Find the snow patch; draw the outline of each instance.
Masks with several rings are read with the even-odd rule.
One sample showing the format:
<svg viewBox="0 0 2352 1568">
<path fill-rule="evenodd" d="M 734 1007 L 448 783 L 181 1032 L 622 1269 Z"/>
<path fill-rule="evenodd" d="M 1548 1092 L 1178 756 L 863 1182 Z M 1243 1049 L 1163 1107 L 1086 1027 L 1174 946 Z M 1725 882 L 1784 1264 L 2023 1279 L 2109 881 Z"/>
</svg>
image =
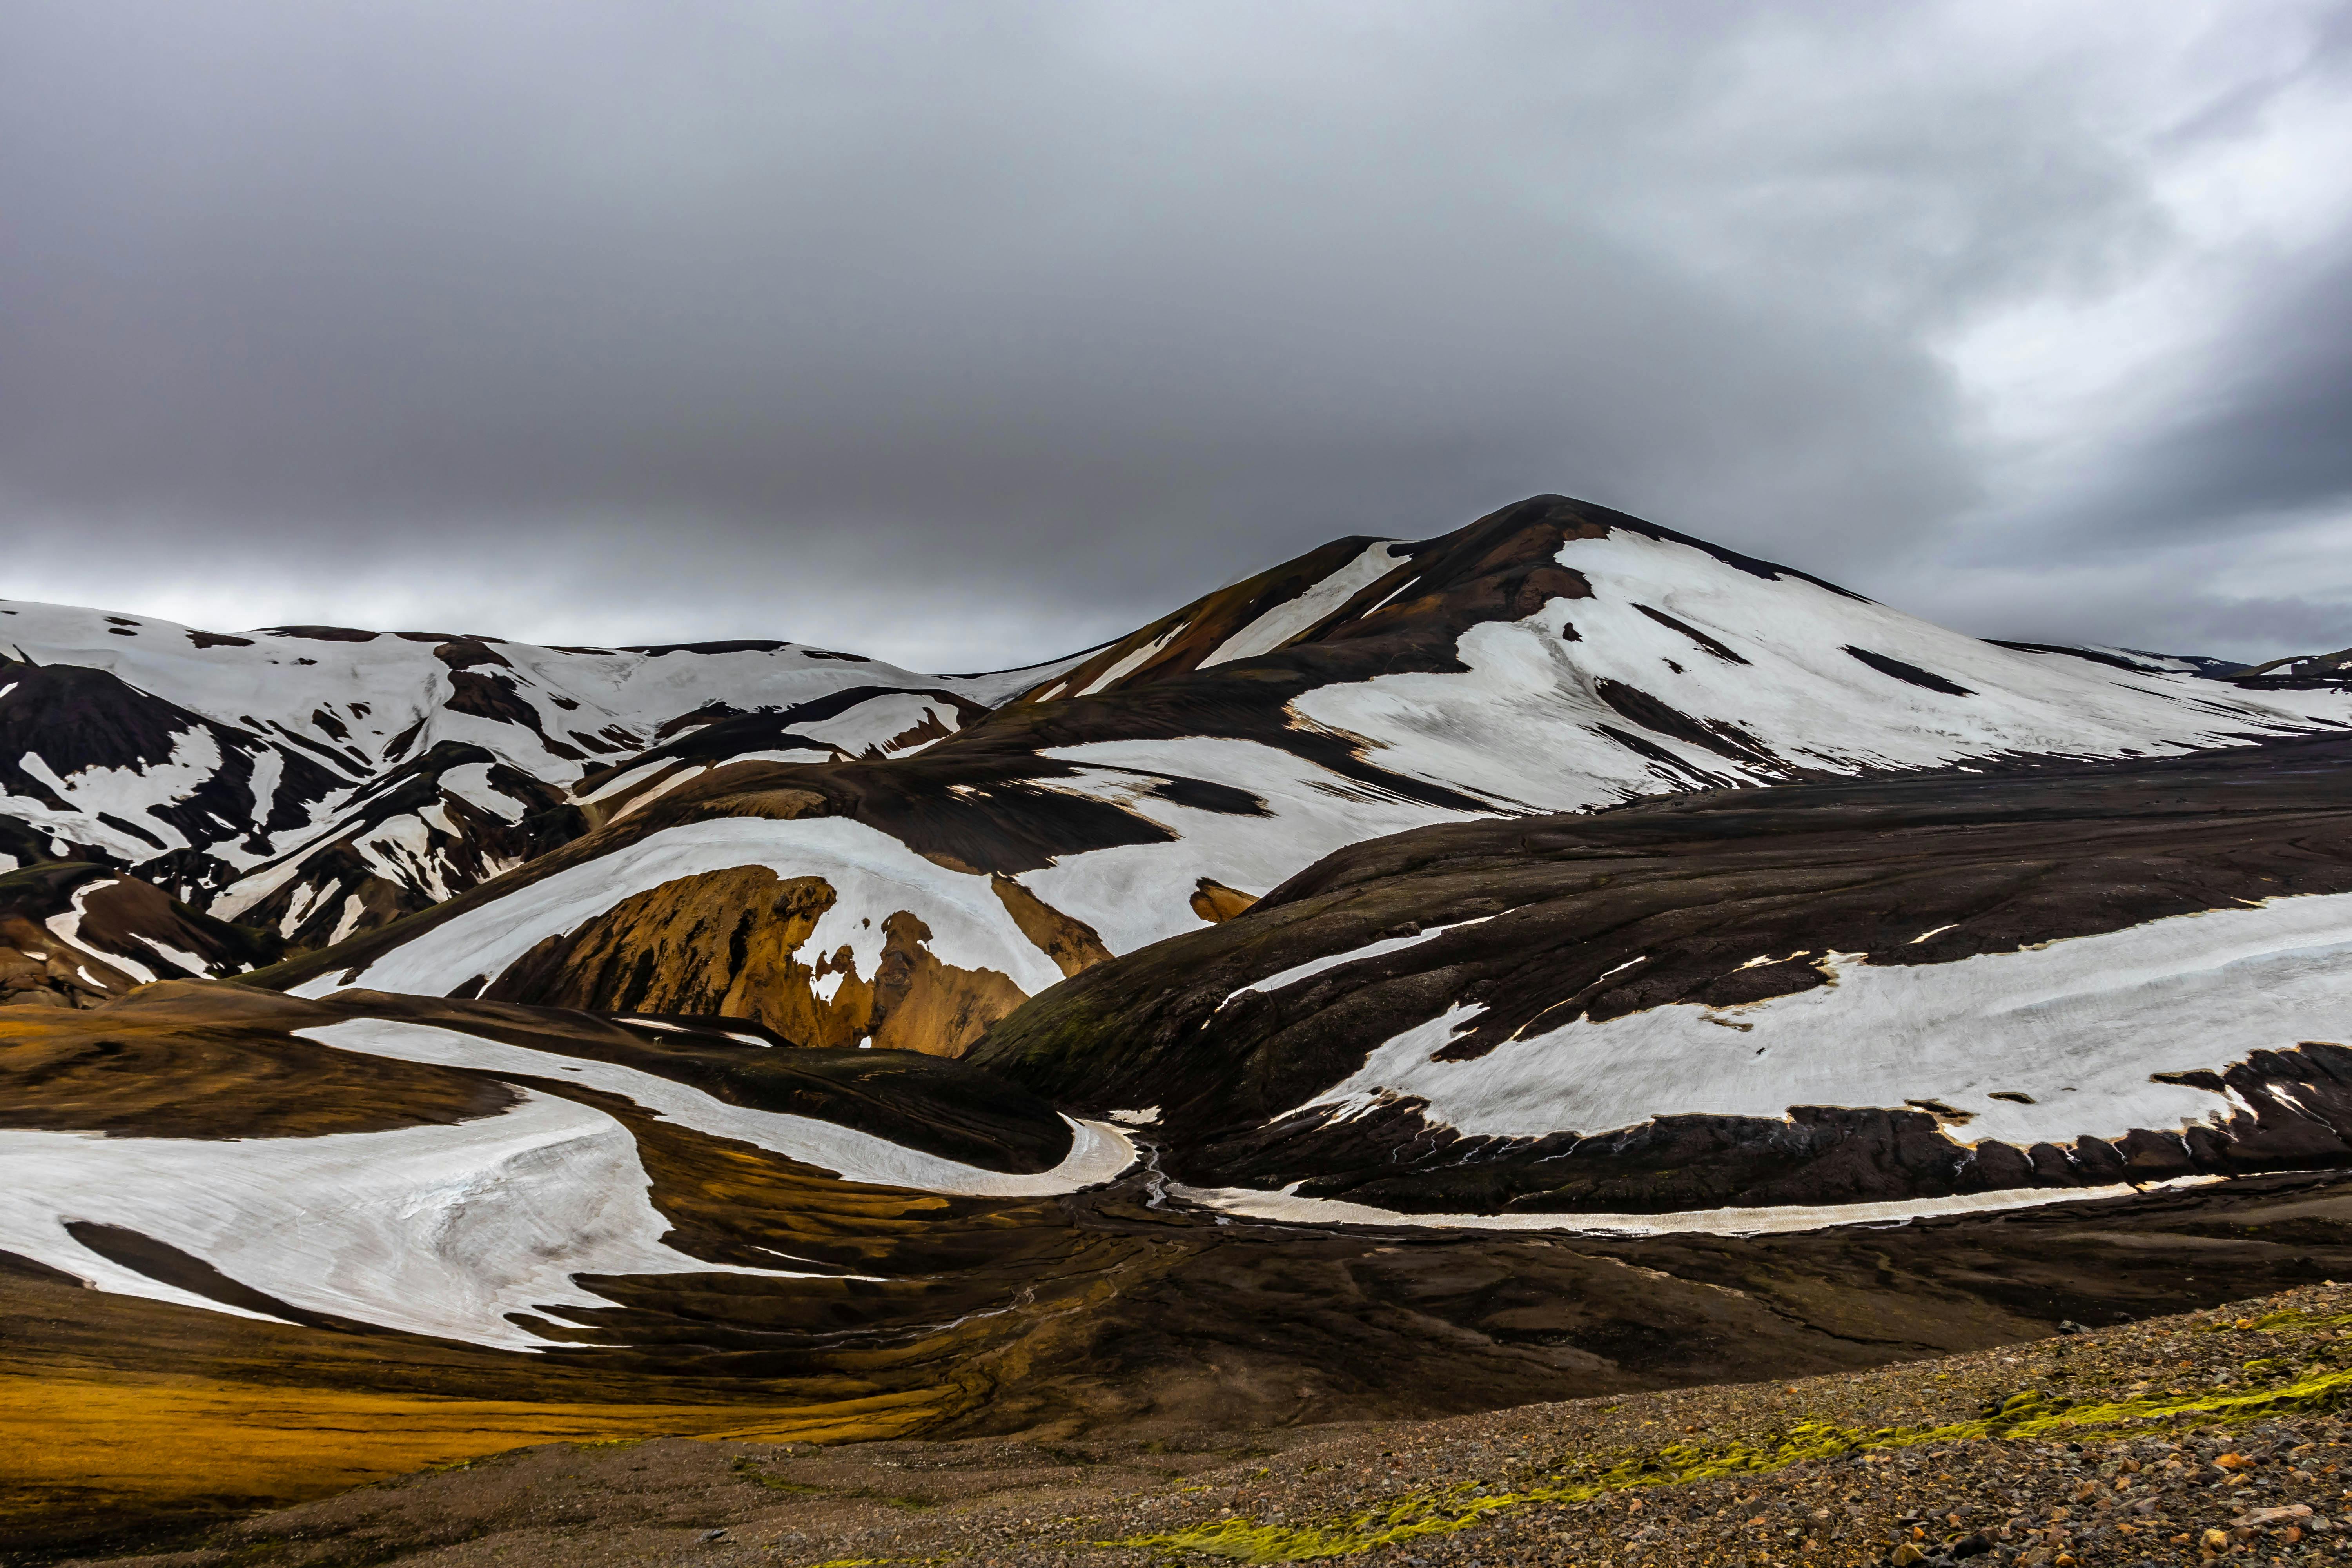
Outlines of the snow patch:
<svg viewBox="0 0 2352 1568">
<path fill-rule="evenodd" d="M 2224 1119 L 2234 1107 L 2214 1092 L 2150 1079 L 2150 1073 L 2219 1068 L 2256 1049 L 2292 1050 L 2300 1040 L 2342 1037 L 2344 970 L 2352 961 L 2352 894 L 2282 898 L 2258 907 L 2170 917 L 2117 931 L 1937 964 L 1882 965 L 1828 959 L 1839 984 L 1743 1005 L 1738 1032 L 1711 1026 L 1708 1007 L 1678 1003 L 1599 1023 L 1582 1017 L 1546 1033 L 1507 1040 L 1475 1060 L 1431 1059 L 1479 1010 L 1460 1005 L 1377 1046 L 1360 1070 L 1307 1103 L 1339 1110 L 1381 1094 L 1425 1100 L 1428 1118 L 1468 1135 L 1533 1137 L 1569 1130 L 1591 1135 L 1678 1113 L 1781 1119 L 1793 1105 L 1901 1108 L 1930 1099 L 1970 1116 L 1951 1136 L 2024 1146 Z M 1990 1098 L 1998 1091 L 2032 1095 L 2031 1106 Z"/>
<path fill-rule="evenodd" d="M 208 962 L 198 955 L 173 945 L 152 936 L 142 935 L 136 939 L 161 959 L 180 968 L 190 975 L 202 977 L 211 973 L 211 966 Z"/>
<path fill-rule="evenodd" d="M 1132 1163 L 1133 1148 L 1115 1127 L 1068 1120 L 1073 1148 L 1053 1170 L 1033 1174 L 1003 1174 L 914 1150 L 824 1121 L 733 1105 L 678 1082 L 625 1066 L 531 1050 L 437 1026 L 380 1019 L 358 1019 L 295 1033 L 338 1048 L 372 1056 L 520 1076 L 542 1076 L 559 1063 L 577 1083 L 617 1094 L 682 1126 L 716 1137 L 743 1141 L 856 1182 L 987 1196 L 1026 1196 L 1062 1193 L 1112 1179 Z"/>
<path fill-rule="evenodd" d="M 956 707 L 940 699 L 911 692 L 892 692 L 870 698 L 829 719 L 793 724 L 792 732 L 835 748 L 851 758 L 871 753 L 887 754 L 905 748 L 892 744 L 910 731 L 933 724 L 951 731 L 961 726 Z"/>
<path fill-rule="evenodd" d="M 285 1139 L 187 1140 L 0 1130 L 0 1248 L 37 1259 L 108 1291 L 248 1317 L 264 1317 L 150 1279 L 84 1248 L 63 1226 L 78 1220 L 131 1228 L 201 1259 L 231 1279 L 296 1308 L 495 1348 L 532 1352 L 547 1346 L 508 1315 L 612 1304 L 576 1284 L 575 1275 L 781 1272 L 701 1262 L 663 1244 L 671 1224 L 655 1209 L 634 1139 L 620 1122 L 597 1109 L 531 1090 L 509 1113 L 457 1125 Z"/>
<path fill-rule="evenodd" d="M 1381 542 L 1370 546 L 1357 557 L 1296 597 L 1268 610 L 1229 637 L 1195 667 L 1201 668 L 1271 652 L 1337 611 L 1359 592 L 1396 567 L 1398 543 Z"/>
<path fill-rule="evenodd" d="M 1131 651 L 1110 665 L 1088 685 L 1072 695 L 1082 697 L 1097 693 L 1140 667 L 1167 647 L 1189 623 L 1180 622 L 1152 641 Z"/>
<path fill-rule="evenodd" d="M 1376 941 L 1356 949 L 1307 961 L 1242 987 L 1230 994 L 1220 1006 L 1230 1005 L 1234 998 L 1250 992 L 1271 993 L 1334 968 L 1403 951 L 1451 931 L 1483 923 L 1492 915 L 1428 929 L 1419 933 Z"/>
<path fill-rule="evenodd" d="M 1549 1232 L 1608 1236 L 1659 1236 L 1693 1233 L 1739 1236 L 1809 1231 L 1858 1225 L 1891 1225 L 1919 1217 L 1995 1212 L 2066 1202 L 2103 1200 L 2210 1184 L 2224 1179 L 2219 1176 L 2189 1176 L 2137 1185 L 2116 1184 L 2094 1187 L 2014 1189 L 1921 1199 L 1823 1205 L 1726 1208 L 1650 1214 L 1426 1214 L 1394 1211 L 1344 1201 L 1296 1195 L 1297 1182 L 1276 1193 L 1232 1188 L 1199 1189 L 1171 1184 L 1170 1194 L 1229 1215 L 1290 1223 Z"/>
<path fill-rule="evenodd" d="M 1122 953 L 1199 924 L 1189 901 L 1202 877 L 1244 890 L 1270 889 L 1326 855 L 1352 843 L 1430 824 L 1466 820 L 1475 814 L 1433 806 L 1362 785 L 1289 752 L 1255 741 L 1195 736 L 1166 740 L 1096 742 L 1046 749 L 1042 755 L 1082 764 L 1077 777 L 1038 780 L 1041 786 L 1115 804 L 1178 835 L 1177 842 L 1122 846 L 1070 856 L 1023 879 L 1041 899 L 1092 926 L 1113 953 Z M 1231 814 L 1176 804 L 1151 793 L 1167 779 L 1207 779 L 1246 791 L 1263 802 L 1265 815 Z"/>
<path fill-rule="evenodd" d="M 338 921 L 328 940 L 327 945 L 331 947 L 341 942 L 352 933 L 365 911 L 363 903 L 357 893 L 346 894 Z"/>
</svg>

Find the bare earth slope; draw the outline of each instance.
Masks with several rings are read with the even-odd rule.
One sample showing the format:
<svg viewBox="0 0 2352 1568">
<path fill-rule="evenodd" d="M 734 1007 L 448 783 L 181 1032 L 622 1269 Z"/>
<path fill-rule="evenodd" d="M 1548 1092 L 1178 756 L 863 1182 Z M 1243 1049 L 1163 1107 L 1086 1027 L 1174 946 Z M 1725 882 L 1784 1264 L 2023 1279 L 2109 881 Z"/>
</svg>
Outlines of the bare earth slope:
<svg viewBox="0 0 2352 1568">
<path fill-rule="evenodd" d="M 190 1552 L 116 1561 L 196 1568 L 428 1562 L 447 1567 L 601 1564 L 890 1563 L 1126 1568 L 1169 1561 L 1354 1561 L 1376 1568 L 1504 1563 L 1689 1568 L 1767 1564 L 2312 1563 L 2341 1561 L 2352 1520 L 2351 1290 L 2331 1284 L 2105 1330 L 1877 1371 L 1549 1404 L 1444 1421 L 1199 1430 L 1173 1439 L 974 1440 L 827 1447 L 751 1439 L 543 1447 L 247 1521 Z"/>
<path fill-rule="evenodd" d="M 1567 1507 L 1593 1472 L 1581 1447 L 1484 1494 L 1426 1492 L 1479 1458 L 1437 1451 L 1339 1490 L 1388 1523 L 1336 1525 L 1301 1460 L 1297 1504 L 1262 1489 L 1060 1503 L 1038 1464 L 1140 1476 L 1146 1445 L 1287 1447 L 1299 1429 L 1876 1369 L 2351 1276 L 2352 1055 L 2344 979 L 2352 950 L 2351 690 L 2332 667 L 2228 680 L 2186 659 L 1987 644 L 1602 508 L 1542 496 L 1429 541 L 1339 540 L 1070 661 L 993 677 L 931 677 L 782 642 L 609 650 L 306 626 L 231 637 L 91 612 L 0 605 L 0 1540 L 28 1559 L 176 1542 L 259 1510 L 528 1445 L 723 1434 L 746 1447 L 663 1448 L 642 1508 L 819 1509 L 793 1554 L 935 1557 L 877 1454 L 800 1476 L 781 1444 L 988 1440 L 1004 1466 L 1026 1552 L 1056 1550 L 1065 1512 L 1170 1548 L 1324 1551 L 1332 1535 Z M 626 1457 L 552 1455 L 334 1505 L 300 1533 L 204 1544 L 242 1562 L 551 1553 L 632 1518 Z M 1895 1383 L 1818 1397 L 1844 1426 L 1958 1420 Z M 1745 1426 L 1737 1404 L 1691 1408 L 1708 1442 L 1808 1443 L 1797 1426 Z M 1703 1528 L 1785 1555 L 1823 1515 L 1754 1527 L 1710 1510 Z"/>
</svg>

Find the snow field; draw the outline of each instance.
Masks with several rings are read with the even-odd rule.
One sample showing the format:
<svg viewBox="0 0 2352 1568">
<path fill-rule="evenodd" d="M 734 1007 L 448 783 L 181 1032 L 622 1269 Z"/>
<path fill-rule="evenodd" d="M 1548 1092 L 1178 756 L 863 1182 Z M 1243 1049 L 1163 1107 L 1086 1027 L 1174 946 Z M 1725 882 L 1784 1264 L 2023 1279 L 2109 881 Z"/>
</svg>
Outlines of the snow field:
<svg viewBox="0 0 2352 1568">
<path fill-rule="evenodd" d="M 88 1250 L 64 1226 L 74 1220 L 125 1227 L 180 1249 L 237 1282 L 297 1308 L 505 1350 L 541 1350 L 547 1342 L 509 1320 L 510 1313 L 610 1304 L 576 1284 L 575 1276 L 729 1272 L 788 1277 L 796 1272 L 709 1264 L 674 1250 L 631 1132 L 602 1109 L 527 1089 L 513 1110 L 457 1125 L 282 1139 L 193 1141 L 0 1130 L 0 1247 L 58 1268 L 100 1289 L 249 1317 L 266 1316 L 153 1279 Z M 621 1066 L 530 1050 L 436 1026 L 364 1018 L 297 1033 L 353 1053 L 572 1082 L 622 1096 L 683 1128 L 756 1145 L 858 1182 L 990 1197 L 1061 1193 L 1114 1178 L 1133 1162 L 1133 1144 L 1111 1124 L 1071 1121 L 1072 1151 L 1052 1172 L 1012 1176 L 915 1151 L 823 1121 L 735 1107 L 685 1085 Z"/>
<path fill-rule="evenodd" d="M 172 805 L 186 799 L 212 777 L 224 761 L 219 744 L 211 732 L 193 727 L 175 735 L 171 759 L 143 767 L 88 767 L 61 778 L 37 752 L 26 752 L 19 761 L 23 771 L 49 788 L 68 808 L 63 812 L 34 799 L 0 792 L 0 811 L 49 833 L 96 845 L 127 860 L 140 860 L 161 853 L 153 844 L 98 819 L 105 813 L 136 824 L 169 849 L 186 847 L 187 839 L 180 829 L 148 812 L 149 805 Z"/>
<path fill-rule="evenodd" d="M 263 1316 L 151 1279 L 88 1250 L 63 1227 L 69 1220 L 125 1226 L 201 1259 L 232 1279 L 296 1308 L 490 1347 L 531 1352 L 548 1343 L 507 1319 L 509 1313 L 612 1304 L 574 1283 L 577 1274 L 791 1273 L 703 1263 L 663 1244 L 670 1225 L 649 1202 L 650 1183 L 627 1129 L 602 1110 L 535 1091 L 507 1114 L 459 1124 L 302 1138 L 234 1141 L 122 1138 L 0 1129 L 0 1247 L 49 1265 L 109 1291 L 249 1317 Z"/>
<path fill-rule="evenodd" d="M 855 1182 L 980 1196 L 1020 1197 L 1059 1194 L 1116 1177 L 1133 1159 L 1132 1148 L 1123 1134 L 1105 1124 L 1069 1121 L 1073 1142 L 1069 1154 L 1054 1169 L 1032 1174 L 999 1173 L 909 1148 L 825 1121 L 731 1105 L 677 1081 L 617 1064 L 558 1056 L 433 1026 L 379 1019 L 360 1019 L 295 1032 L 301 1037 L 357 1054 L 543 1079 L 556 1073 L 584 1086 L 625 1096 L 647 1110 L 704 1134 L 748 1142 Z"/>
<path fill-rule="evenodd" d="M 1599 540 L 1569 540 L 1556 558 L 1591 581 L 1591 598 L 1554 600 L 1526 620 L 1474 626 L 1457 647 L 1469 674 L 1401 674 L 1307 691 L 1292 706 L 1304 718 L 1370 741 L 1368 759 L 1387 769 L 1529 810 L 1575 810 L 1689 783 L 1595 731 L 1598 723 L 1631 731 L 1686 761 L 1690 772 L 1728 783 L 1769 782 L 1776 772 L 1643 729 L 1599 699 L 1593 683 L 1606 678 L 1649 694 L 1695 719 L 1732 722 L 1785 761 L 1838 771 L 1943 765 L 2015 752 L 2087 756 L 2172 752 L 2352 721 L 2352 694 L 2337 691 L 2248 693 L 2187 674 L 2126 672 L 2074 658 L 2009 650 L 1796 577 L 1760 578 L 1686 546 L 1620 529 Z M 1849 645 L 1904 661 L 1972 691 L 1964 697 L 1930 690 L 1875 669 L 1844 651 Z M 1748 662 L 1734 663 L 1641 611 L 1640 605 L 1666 614 L 1713 637 Z"/>
<path fill-rule="evenodd" d="M 1042 786 L 1116 804 L 1177 834 L 1177 842 L 1124 846 L 1068 856 L 1022 879 L 1041 899 L 1093 926 L 1112 952 L 1121 953 L 1202 924 L 1188 902 L 1202 877 L 1258 895 L 1349 843 L 1431 824 L 1464 820 L 1471 814 L 1428 805 L 1358 784 L 1280 749 L 1254 741 L 1202 736 L 1159 741 L 1108 742 L 1048 749 L 1044 755 L 1082 765 L 1079 777 L 1038 780 Z M 1266 816 L 1234 815 L 1179 805 L 1149 793 L 1166 775 L 1210 780 L 1247 791 L 1264 800 Z"/>
<path fill-rule="evenodd" d="M 1359 1071 L 1307 1103 L 1348 1117 L 1390 1096 L 1425 1099 L 1427 1117 L 1468 1135 L 1534 1137 L 1567 1130 L 1594 1135 L 1674 1113 L 1780 1118 L 1796 1105 L 1898 1108 L 1931 1100 L 1972 1118 L 1947 1133 L 1964 1143 L 1989 1139 L 2019 1146 L 2180 1127 L 2242 1109 L 2230 1095 L 2151 1080 L 2151 1073 L 2221 1068 L 2257 1049 L 2290 1050 L 2304 1040 L 2352 1041 L 2343 974 L 2352 959 L 2352 895 L 2315 895 L 2151 921 L 2123 931 L 1937 964 L 1875 965 L 1830 954 L 1835 984 L 1729 1009 L 1677 1003 L 1601 1023 L 1580 1018 L 1555 1030 L 1507 1041 L 1474 1061 L 1433 1061 L 1431 1057 L 1477 1015 L 1463 1005 L 1378 1045 Z M 1990 1098 L 1997 1093 L 2027 1095 L 2030 1105 Z"/>
</svg>

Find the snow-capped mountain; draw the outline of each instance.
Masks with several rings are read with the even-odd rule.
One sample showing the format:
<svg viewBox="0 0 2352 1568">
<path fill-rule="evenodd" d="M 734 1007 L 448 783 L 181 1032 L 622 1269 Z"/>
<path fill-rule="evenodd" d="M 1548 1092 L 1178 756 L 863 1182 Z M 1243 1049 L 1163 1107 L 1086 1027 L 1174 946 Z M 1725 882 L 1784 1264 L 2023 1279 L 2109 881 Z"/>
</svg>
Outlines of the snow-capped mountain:
<svg viewBox="0 0 2352 1568">
<path fill-rule="evenodd" d="M 2352 1165 L 2351 913 L 2352 689 L 2317 668 L 2231 677 L 2162 655 L 1990 644 L 1620 514 L 1547 496 L 1427 542 L 1342 539 L 1055 666 L 988 677 L 934 677 L 783 643 L 604 650 L 301 627 L 230 637 L 89 612 L 0 605 L 0 1278 L 99 1287 L 128 1323 L 162 1311 L 371 1343 L 709 1379 L 793 1378 L 808 1435 L 877 1434 L 876 1409 L 970 1412 L 997 1386 L 966 1368 L 1011 1364 L 1154 1273 L 1161 1222 L 1221 1234 L 1220 1215 L 1289 1223 L 1755 1230 L 2029 1203 L 2301 1165 Z M 1127 1210 L 1097 1226 L 1075 1194 L 1126 1175 Z"/>
<path fill-rule="evenodd" d="M 2352 1162 L 2351 810 L 2341 786 L 2352 740 L 2322 738 L 2179 757 L 2004 773 L 1948 771 L 1642 803 L 1613 812 L 1424 828 L 1328 858 L 1232 922 L 1098 966 L 1000 1022 L 970 1058 L 1076 1111 L 1143 1107 L 1173 1174 L 1238 1213 L 1323 1221 L 1423 1215 L 1672 1227 L 1793 1206 L 1940 1200 L 1960 1207 L 2074 1190 Z"/>
<path fill-rule="evenodd" d="M 628 648 L 544 647 L 471 636 L 293 626 L 234 636 L 99 611 L 0 601 L 0 869 L 56 858 L 125 868 L 227 919 L 265 925 L 300 946 L 321 946 L 436 902 L 574 837 L 588 826 L 572 787 L 590 773 L 730 715 L 823 714 L 795 731 L 793 755 L 823 758 L 888 753 L 938 736 L 1038 673 L 972 678 L 922 675 L 854 655 L 764 640 Z"/>
<path fill-rule="evenodd" d="M 1648 795 L 1938 767 L 2008 768 L 2063 759 L 2160 754 L 2333 730 L 2352 721 L 2352 693 L 2333 683 L 2257 690 L 2105 655 L 2002 647 L 1935 626 L 1808 577 L 1580 503 L 1541 497 L 1430 542 L 1341 541 L 1175 612 L 982 711 L 897 693 L 892 719 L 953 731 L 896 755 L 824 761 L 782 713 L 727 718 L 583 777 L 572 799 L 595 828 L 444 905 L 278 973 L 310 995 L 348 985 L 607 1009 L 743 1015 L 812 1044 L 874 1041 L 952 1054 L 1019 1003 L 1093 963 L 1228 917 L 1311 863 L 1349 845 L 1432 824 L 1605 806 Z"/>
<path fill-rule="evenodd" d="M 1649 795 L 1945 765 L 2158 753 L 2304 732 L 2352 721 L 2341 682 L 2263 680 L 2240 688 L 2163 656 L 1990 644 L 1934 626 L 1812 578 L 1584 504 L 1540 497 L 1429 542 L 1344 539 L 1187 605 L 1077 659 L 992 677 L 936 677 L 786 642 L 551 649 L 474 636 L 289 627 L 235 637 L 92 611 L 0 604 L 0 850 L 17 863 L 71 858 L 135 874 L 215 918 L 268 930 L 299 951 L 367 939 L 292 973 L 310 991 L 342 984 L 636 1010 L 741 1013 L 814 1044 L 877 1040 L 953 1052 L 1019 1002 L 1093 962 L 1229 916 L 1313 860 L 1353 843 L 1433 823 L 1601 806 Z"/>
</svg>

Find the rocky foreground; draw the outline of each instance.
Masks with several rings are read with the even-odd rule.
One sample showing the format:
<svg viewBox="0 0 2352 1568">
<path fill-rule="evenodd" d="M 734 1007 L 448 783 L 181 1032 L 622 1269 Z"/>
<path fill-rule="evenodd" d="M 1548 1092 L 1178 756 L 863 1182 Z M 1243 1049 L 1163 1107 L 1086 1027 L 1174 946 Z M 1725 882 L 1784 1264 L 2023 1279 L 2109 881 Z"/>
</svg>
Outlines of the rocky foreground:
<svg viewBox="0 0 2352 1568">
<path fill-rule="evenodd" d="M 398 1562 L 453 1568 L 692 1563 L 697 1565 L 1079 1564 L 1349 1559 L 1373 1568 L 1467 1564 L 1906 1564 L 1950 1561 L 2040 1565 L 2333 1562 L 2352 1555 L 2352 1289 L 2331 1282 L 2202 1311 L 1868 1372 L 1548 1404 L 1446 1420 L 1197 1434 L 1188 1440 L 898 1442 L 826 1447 L 720 1440 L 542 1447 L 373 1487 L 224 1527 L 199 1549 L 108 1561 L 150 1568 L 287 1568 Z"/>
</svg>

